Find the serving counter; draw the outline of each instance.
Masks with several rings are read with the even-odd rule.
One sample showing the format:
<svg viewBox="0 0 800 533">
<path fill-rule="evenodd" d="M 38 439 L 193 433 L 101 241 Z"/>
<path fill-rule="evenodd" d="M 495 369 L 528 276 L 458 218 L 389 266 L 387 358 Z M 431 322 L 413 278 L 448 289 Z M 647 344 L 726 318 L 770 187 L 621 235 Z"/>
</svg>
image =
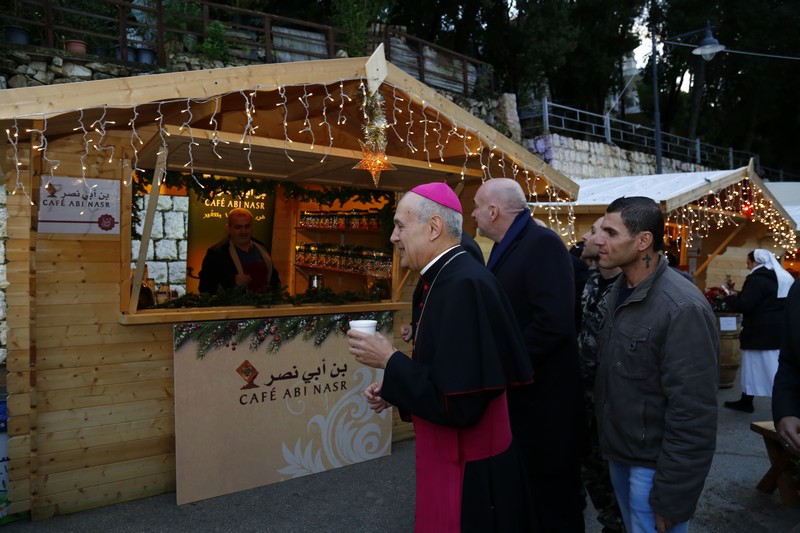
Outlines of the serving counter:
<svg viewBox="0 0 800 533">
<path fill-rule="evenodd" d="M 393 310 L 359 310 L 357 305 L 349 305 L 346 312 L 341 306 L 282 309 L 270 316 L 246 317 L 197 322 L 187 321 L 174 324 L 175 445 L 177 503 L 181 504 L 320 472 L 390 454 L 392 438 L 392 409 L 377 414 L 370 409 L 363 395 L 366 386 L 380 378 L 379 371 L 359 364 L 349 355 L 346 337 L 348 320 L 376 319 L 380 333 L 392 337 Z M 249 314 L 246 309 L 236 309 L 225 315 Z"/>
</svg>

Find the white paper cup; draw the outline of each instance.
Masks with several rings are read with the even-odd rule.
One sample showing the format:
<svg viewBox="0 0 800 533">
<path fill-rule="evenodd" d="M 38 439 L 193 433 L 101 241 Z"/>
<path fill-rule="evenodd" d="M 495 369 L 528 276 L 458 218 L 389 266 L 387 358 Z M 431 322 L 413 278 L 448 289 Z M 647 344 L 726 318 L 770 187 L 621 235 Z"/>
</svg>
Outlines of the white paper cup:
<svg viewBox="0 0 800 533">
<path fill-rule="evenodd" d="M 365 333 L 371 335 L 375 335 L 377 328 L 377 320 L 354 320 L 349 322 L 349 327 L 354 330 Z"/>
</svg>

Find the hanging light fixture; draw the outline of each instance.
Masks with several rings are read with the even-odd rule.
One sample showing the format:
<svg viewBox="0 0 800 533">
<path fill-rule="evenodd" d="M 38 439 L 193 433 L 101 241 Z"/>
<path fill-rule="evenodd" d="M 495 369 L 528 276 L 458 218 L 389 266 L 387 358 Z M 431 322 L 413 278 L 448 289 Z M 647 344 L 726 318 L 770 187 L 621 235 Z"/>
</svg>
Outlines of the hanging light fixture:
<svg viewBox="0 0 800 533">
<path fill-rule="evenodd" d="M 710 23 L 707 22 L 705 30 L 705 35 L 697 47 L 692 50 L 692 54 L 701 56 L 706 61 L 711 61 L 717 53 L 725 50 L 727 48 L 723 45 L 721 45 L 717 39 L 715 39 L 711 31 Z"/>
</svg>

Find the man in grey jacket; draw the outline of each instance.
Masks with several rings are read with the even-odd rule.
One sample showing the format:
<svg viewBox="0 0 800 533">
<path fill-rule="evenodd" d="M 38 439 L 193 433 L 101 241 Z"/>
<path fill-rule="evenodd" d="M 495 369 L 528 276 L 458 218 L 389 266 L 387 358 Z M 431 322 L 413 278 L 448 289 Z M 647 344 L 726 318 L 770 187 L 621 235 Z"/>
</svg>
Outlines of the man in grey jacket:
<svg viewBox="0 0 800 533">
<path fill-rule="evenodd" d="M 663 216 L 657 203 L 646 197 L 623 197 L 612 202 L 607 209 L 596 241 L 599 248 L 599 265 L 604 268 L 620 267 L 623 273 L 605 296 L 608 312 L 600 337 L 599 364 L 595 387 L 596 411 L 601 452 L 609 462 L 612 481 L 628 532 L 687 532 L 712 461 L 716 442 L 719 341 L 712 309 L 698 289 L 667 266 L 667 260 L 658 253 L 663 247 Z"/>
</svg>

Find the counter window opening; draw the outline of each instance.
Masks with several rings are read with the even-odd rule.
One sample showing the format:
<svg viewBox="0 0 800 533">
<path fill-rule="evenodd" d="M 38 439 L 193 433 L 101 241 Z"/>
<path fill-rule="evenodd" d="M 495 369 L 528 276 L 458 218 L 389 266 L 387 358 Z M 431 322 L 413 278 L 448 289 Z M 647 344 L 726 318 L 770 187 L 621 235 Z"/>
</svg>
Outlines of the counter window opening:
<svg viewBox="0 0 800 533">
<path fill-rule="evenodd" d="M 144 323 L 169 314 L 191 312 L 204 316 L 219 313 L 226 317 L 236 315 L 244 307 L 249 308 L 247 316 L 284 314 L 300 305 L 306 308 L 317 306 L 326 307 L 328 312 L 338 312 L 340 306 L 397 306 L 392 297 L 398 274 L 393 248 L 388 240 L 394 201 L 394 193 L 350 195 L 352 191 L 342 189 L 337 195 L 336 190 L 312 185 L 283 184 L 273 187 L 270 194 L 255 189 L 235 196 L 221 192 L 201 197 L 191 188 L 164 185 L 154 192 L 149 186 L 134 187 L 132 194 L 125 195 L 131 215 L 126 234 L 131 236 L 130 246 L 123 246 L 122 265 L 130 268 L 122 294 L 121 309 L 124 323 Z M 279 275 L 283 289 L 279 295 L 255 294 L 235 290 L 213 295 L 199 292 L 199 277 L 206 250 L 226 236 L 227 212 L 234 207 L 247 207 L 254 214 L 253 237 L 264 244 Z M 154 291 L 154 297 L 145 310 L 131 297 L 148 286 Z M 139 261 L 149 274 L 137 280 Z M 308 191 L 305 196 L 296 194 L 299 186 Z"/>
</svg>

